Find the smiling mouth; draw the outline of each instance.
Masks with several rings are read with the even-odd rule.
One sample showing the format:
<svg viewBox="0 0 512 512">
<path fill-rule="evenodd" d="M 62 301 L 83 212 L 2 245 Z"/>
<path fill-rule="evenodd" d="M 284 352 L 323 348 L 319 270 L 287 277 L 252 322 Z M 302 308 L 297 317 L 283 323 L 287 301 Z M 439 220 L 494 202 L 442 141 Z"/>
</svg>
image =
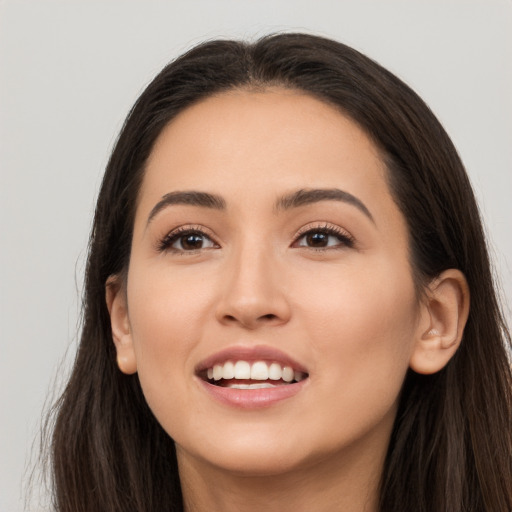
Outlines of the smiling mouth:
<svg viewBox="0 0 512 512">
<path fill-rule="evenodd" d="M 277 362 L 259 361 L 250 362 L 243 360 L 229 360 L 221 364 L 216 364 L 199 373 L 199 376 L 204 380 L 213 385 L 221 387 L 244 390 L 274 388 L 280 386 L 288 385 L 300 382 L 308 377 L 308 374 L 295 369 L 290 366 L 284 366 Z"/>
</svg>

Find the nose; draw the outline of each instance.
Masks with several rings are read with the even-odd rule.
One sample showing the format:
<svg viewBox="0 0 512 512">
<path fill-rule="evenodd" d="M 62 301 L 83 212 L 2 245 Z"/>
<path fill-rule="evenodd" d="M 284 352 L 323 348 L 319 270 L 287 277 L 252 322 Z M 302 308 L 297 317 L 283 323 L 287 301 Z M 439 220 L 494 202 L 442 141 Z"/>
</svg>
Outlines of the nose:
<svg viewBox="0 0 512 512">
<path fill-rule="evenodd" d="M 226 263 L 226 269 L 221 286 L 220 299 L 217 306 L 216 313 L 217 320 L 226 325 L 237 325 L 245 329 L 252 330 L 265 326 L 286 324 L 289 320 L 291 315 L 291 310 L 286 291 L 286 284 L 281 267 L 267 245 L 266 250 L 261 248 L 241 250 Z"/>
</svg>

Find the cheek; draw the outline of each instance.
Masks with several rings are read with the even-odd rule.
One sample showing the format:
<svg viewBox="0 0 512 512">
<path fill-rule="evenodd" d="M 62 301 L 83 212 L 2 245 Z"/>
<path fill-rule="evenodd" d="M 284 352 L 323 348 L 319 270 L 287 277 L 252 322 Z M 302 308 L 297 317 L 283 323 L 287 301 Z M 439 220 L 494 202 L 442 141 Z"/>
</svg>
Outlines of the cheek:
<svg viewBox="0 0 512 512">
<path fill-rule="evenodd" d="M 139 273 L 137 267 L 130 270 L 128 286 L 128 299 L 130 323 L 137 362 L 138 374 L 149 403 L 151 390 L 157 394 L 164 389 L 168 389 L 170 384 L 181 386 L 186 380 L 182 378 L 185 373 L 193 371 L 194 364 L 191 357 L 194 353 L 194 349 L 201 338 L 200 333 L 209 309 L 210 300 L 201 286 L 195 286 L 185 277 L 181 278 L 178 273 L 162 272 L 162 268 L 155 268 L 153 273 L 148 267 Z"/>
<path fill-rule="evenodd" d="M 309 287 L 309 292 L 300 294 L 308 299 L 303 302 L 304 327 L 308 337 L 314 340 L 315 360 L 324 366 L 317 374 L 326 381 L 336 382 L 354 396 L 360 393 L 386 393 L 388 403 L 395 399 L 407 370 L 416 332 L 418 310 L 412 278 L 407 272 L 397 272 L 394 267 L 376 264 L 361 271 L 354 269 L 345 269 L 337 276 L 325 281 L 327 286 L 317 286 L 323 280 L 317 274 L 316 287 Z M 326 360 L 325 354 L 332 356 Z"/>
</svg>

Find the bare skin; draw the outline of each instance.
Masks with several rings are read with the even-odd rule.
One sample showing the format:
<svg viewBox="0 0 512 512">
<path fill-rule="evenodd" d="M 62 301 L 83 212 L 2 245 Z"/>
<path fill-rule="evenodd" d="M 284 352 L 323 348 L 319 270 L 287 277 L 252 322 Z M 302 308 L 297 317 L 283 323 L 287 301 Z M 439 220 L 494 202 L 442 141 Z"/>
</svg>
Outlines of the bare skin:
<svg viewBox="0 0 512 512">
<path fill-rule="evenodd" d="M 319 461 L 316 467 L 307 467 L 284 474 L 252 477 L 226 472 L 199 461 L 180 456 L 180 474 L 184 477 L 183 488 L 187 512 L 200 512 L 210 510 L 257 512 L 263 510 L 274 512 L 312 511 L 327 512 L 334 510 L 349 512 L 371 512 L 377 510 L 377 489 L 385 453 L 382 449 L 383 444 L 375 442 L 376 452 L 367 451 L 365 458 L 355 445 L 352 458 L 346 452 L 342 460 L 336 453 L 328 460 Z M 373 473 L 368 472 L 371 467 L 375 468 Z"/>
<path fill-rule="evenodd" d="M 333 108 L 309 96 L 281 89 L 262 91 L 233 91 L 207 99 L 181 113 L 161 134 L 149 158 L 137 209 L 127 284 L 113 276 L 106 293 L 120 368 L 125 373 L 137 372 L 148 404 L 176 445 L 186 511 L 314 511 L 376 512 L 379 481 L 395 415 L 401 385 L 409 367 L 426 374 L 440 370 L 456 351 L 467 313 L 467 287 L 461 274 L 450 270 L 431 285 L 424 301 L 417 298 L 410 266 L 406 222 L 388 190 L 385 168 L 373 143 L 356 125 Z M 254 382 L 246 378 L 213 380 L 214 367 L 239 360 L 281 365 L 290 367 L 298 382 L 264 380 L 269 389 L 236 389 L 232 384 Z"/>
</svg>

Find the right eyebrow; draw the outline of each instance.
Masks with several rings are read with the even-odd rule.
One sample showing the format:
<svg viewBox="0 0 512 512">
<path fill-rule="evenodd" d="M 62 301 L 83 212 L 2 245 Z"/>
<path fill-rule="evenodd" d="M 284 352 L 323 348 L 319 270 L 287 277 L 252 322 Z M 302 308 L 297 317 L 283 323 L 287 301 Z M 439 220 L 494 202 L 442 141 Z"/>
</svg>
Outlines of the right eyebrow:
<svg viewBox="0 0 512 512">
<path fill-rule="evenodd" d="M 305 205 L 316 203 L 323 201 L 340 201 L 354 206 L 363 213 L 375 224 L 375 221 L 371 213 L 364 203 L 360 199 L 346 191 L 335 188 L 329 189 L 301 189 L 286 195 L 278 199 L 275 208 L 278 210 L 287 210 Z"/>
<path fill-rule="evenodd" d="M 152 209 L 148 217 L 147 224 L 162 210 L 167 207 L 173 205 L 190 205 L 219 210 L 224 210 L 226 207 L 226 201 L 220 196 L 213 194 L 197 191 L 176 191 L 165 194 L 159 202 Z"/>
</svg>

